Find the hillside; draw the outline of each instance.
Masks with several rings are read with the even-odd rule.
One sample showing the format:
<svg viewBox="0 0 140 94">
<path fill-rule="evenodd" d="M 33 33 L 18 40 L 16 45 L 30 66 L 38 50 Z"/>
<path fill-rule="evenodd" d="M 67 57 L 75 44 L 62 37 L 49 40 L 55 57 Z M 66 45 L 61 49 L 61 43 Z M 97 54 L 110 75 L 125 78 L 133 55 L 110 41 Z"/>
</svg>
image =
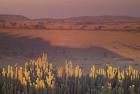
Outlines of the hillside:
<svg viewBox="0 0 140 94">
<path fill-rule="evenodd" d="M 140 63 L 139 64 L 140 58 L 140 33 L 138 32 L 108 32 L 110 31 L 103 32 L 93 31 L 75 30 L 23 30 L 19 29 L 9 30 L 0 29 L 0 62 L 2 62 L 2 64 L 7 64 L 10 62 L 9 61 L 13 64 L 17 63 L 24 64 L 25 61 L 29 59 L 34 58 L 38 56 L 43 52 L 48 54 L 48 58 L 50 63 L 52 63 L 56 65 L 61 64 L 63 64 L 65 59 L 69 59 L 73 61 L 74 64 L 79 64 L 86 67 L 87 68 L 93 64 L 97 65 L 98 66 L 102 66 L 106 64 L 116 65 L 120 65 L 124 66 L 128 64 L 131 64 L 137 67 L 139 67 Z"/>
<path fill-rule="evenodd" d="M 39 29 L 56 30 L 84 30 L 101 31 L 140 31 L 140 18 L 124 16 L 87 16 L 73 17 L 62 19 L 43 18 L 41 19 L 30 19 L 26 17 L 17 15 L 0 15 L 0 28 L 11 29 Z"/>
<path fill-rule="evenodd" d="M 120 22 L 118 21 L 127 22 L 131 22 L 140 21 L 140 18 L 127 16 L 81 16 L 77 17 L 74 17 L 66 18 L 66 20 L 73 21 L 78 22 L 76 21 L 81 22 L 98 22 L 96 23 L 101 22 Z"/>
<path fill-rule="evenodd" d="M 0 21 L 25 21 L 29 20 L 29 18 L 19 15 L 1 15 L 0 13 Z"/>
</svg>

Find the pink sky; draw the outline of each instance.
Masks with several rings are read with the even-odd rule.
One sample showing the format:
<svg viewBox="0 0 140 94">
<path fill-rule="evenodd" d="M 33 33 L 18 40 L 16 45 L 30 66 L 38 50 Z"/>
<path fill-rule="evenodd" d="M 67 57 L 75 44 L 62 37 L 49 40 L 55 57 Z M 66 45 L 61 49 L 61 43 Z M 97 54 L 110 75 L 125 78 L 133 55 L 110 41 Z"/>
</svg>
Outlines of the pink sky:
<svg viewBox="0 0 140 94">
<path fill-rule="evenodd" d="M 140 0 L 0 0 L 0 14 L 14 14 L 23 15 L 32 18 L 36 18 L 55 17 L 59 18 L 58 17 L 62 18 L 62 17 L 81 16 L 100 16 L 104 15 L 125 16 L 139 16 L 140 18 Z"/>
</svg>

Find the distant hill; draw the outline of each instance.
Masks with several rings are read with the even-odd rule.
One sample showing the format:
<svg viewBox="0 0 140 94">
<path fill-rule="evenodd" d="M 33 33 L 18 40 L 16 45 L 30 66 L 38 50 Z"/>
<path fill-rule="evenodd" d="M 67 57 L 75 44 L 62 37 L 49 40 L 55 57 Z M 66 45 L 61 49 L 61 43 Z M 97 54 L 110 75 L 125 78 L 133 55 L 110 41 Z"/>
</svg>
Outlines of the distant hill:
<svg viewBox="0 0 140 94">
<path fill-rule="evenodd" d="M 34 19 L 30 19 L 24 16 L 18 15 L 0 15 L 0 28 L 21 29 L 40 29 L 57 30 L 86 30 L 103 31 L 140 31 L 140 18 L 136 17 L 122 16 L 85 16 L 73 17 L 60 19 L 52 18 L 48 18 Z"/>
<path fill-rule="evenodd" d="M 81 22 L 98 22 L 96 21 L 101 22 L 105 22 L 118 21 L 140 21 L 140 18 L 136 17 L 122 16 L 80 16 L 78 17 L 74 17 L 66 18 L 65 20 L 73 21 L 78 22 L 76 21 Z"/>
<path fill-rule="evenodd" d="M 3 21 L 24 21 L 29 20 L 29 18 L 19 15 L 5 15 L 1 14 L 3 15 L 0 14 L 0 20 Z"/>
<path fill-rule="evenodd" d="M 56 18 L 57 19 L 53 18 L 46 18 L 34 19 L 31 21 L 54 21 L 52 22 L 57 21 L 71 21 L 74 22 L 72 21 L 78 22 L 76 21 L 81 22 L 87 22 L 91 21 L 89 22 L 100 21 L 140 21 L 140 18 L 138 17 L 123 16 L 77 16 L 79 17 L 75 17 L 63 18 L 60 19 Z M 24 16 L 20 15 L 10 15 L 0 14 L 0 20 L 7 21 L 25 21 L 30 20 L 30 19 Z"/>
</svg>

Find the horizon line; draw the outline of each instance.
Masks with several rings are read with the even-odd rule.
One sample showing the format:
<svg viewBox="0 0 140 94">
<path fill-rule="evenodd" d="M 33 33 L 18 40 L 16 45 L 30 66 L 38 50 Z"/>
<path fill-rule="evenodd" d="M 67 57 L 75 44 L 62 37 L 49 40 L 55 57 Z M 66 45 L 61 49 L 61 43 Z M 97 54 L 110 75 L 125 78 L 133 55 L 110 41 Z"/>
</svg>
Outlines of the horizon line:
<svg viewBox="0 0 140 94">
<path fill-rule="evenodd" d="M 7 16 L 5 15 L 12 16 L 21 16 L 25 17 L 29 19 L 65 19 L 69 18 L 82 17 L 129 17 L 136 18 L 140 18 L 140 16 L 136 16 L 124 15 L 80 15 L 76 16 L 64 17 L 46 17 L 48 16 L 44 17 L 30 17 L 26 15 L 18 14 L 1 14 L 0 12 L 0 15 L 4 15 Z"/>
</svg>

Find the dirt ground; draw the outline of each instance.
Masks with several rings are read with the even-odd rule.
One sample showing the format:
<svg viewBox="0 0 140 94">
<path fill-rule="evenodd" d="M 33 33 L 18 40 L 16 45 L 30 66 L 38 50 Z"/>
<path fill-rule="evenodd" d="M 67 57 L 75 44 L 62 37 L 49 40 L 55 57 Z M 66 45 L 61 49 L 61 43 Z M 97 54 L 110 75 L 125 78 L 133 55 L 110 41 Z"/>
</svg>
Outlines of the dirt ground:
<svg viewBox="0 0 140 94">
<path fill-rule="evenodd" d="M 72 60 L 72 61 L 74 65 L 79 64 L 85 69 L 88 70 L 91 65 L 93 64 L 97 66 L 103 66 L 107 64 L 112 64 L 110 65 L 116 66 L 120 65 L 124 67 L 129 64 L 139 68 L 140 54 L 140 33 L 138 32 L 123 32 L 119 31 L 115 32 L 111 31 L 93 31 L 71 30 L 35 30 L 5 29 L 0 29 L 0 63 L 3 67 L 4 66 L 8 64 L 15 64 L 17 63 L 21 65 L 23 64 L 30 59 L 38 57 L 41 53 L 47 53 L 49 62 L 54 64 L 56 66 L 60 64 L 63 65 L 66 58 L 67 59 Z"/>
</svg>

